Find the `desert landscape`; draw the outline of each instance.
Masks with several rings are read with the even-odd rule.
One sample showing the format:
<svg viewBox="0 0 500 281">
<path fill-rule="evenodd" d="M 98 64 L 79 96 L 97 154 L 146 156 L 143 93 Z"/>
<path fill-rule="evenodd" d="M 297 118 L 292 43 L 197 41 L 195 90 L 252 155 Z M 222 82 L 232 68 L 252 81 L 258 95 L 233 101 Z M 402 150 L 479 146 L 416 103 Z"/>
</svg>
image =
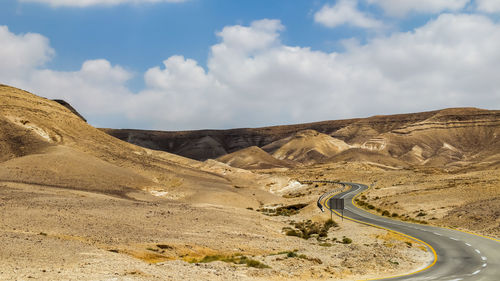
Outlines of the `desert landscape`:
<svg viewBox="0 0 500 281">
<path fill-rule="evenodd" d="M 413 223 L 449 227 L 500 239 L 500 111 L 471 108 L 455 108 L 428 112 L 250 129 L 188 131 L 174 132 L 93 128 L 67 102 L 50 100 L 13 87 L 0 85 L 0 280 L 261 280 L 354 280 L 389 277 L 419 270 L 432 262 L 433 256 L 423 244 L 396 233 L 333 217 L 317 208 L 317 200 L 322 194 L 342 186 L 334 183 L 302 183 L 308 181 L 357 182 L 372 187 L 355 201 L 359 207 L 379 215 Z"/>
</svg>

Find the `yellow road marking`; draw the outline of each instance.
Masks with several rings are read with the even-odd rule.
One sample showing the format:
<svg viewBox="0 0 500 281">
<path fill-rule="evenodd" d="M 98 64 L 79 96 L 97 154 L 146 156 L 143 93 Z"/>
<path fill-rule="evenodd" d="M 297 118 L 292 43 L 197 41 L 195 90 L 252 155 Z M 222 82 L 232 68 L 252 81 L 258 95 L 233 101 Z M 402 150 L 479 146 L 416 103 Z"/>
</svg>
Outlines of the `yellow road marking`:
<svg viewBox="0 0 500 281">
<path fill-rule="evenodd" d="M 434 259 L 432 263 L 426 267 L 417 271 L 411 273 L 388 277 L 372 279 L 364 279 L 359 281 L 365 281 L 380 280 L 390 278 L 394 278 L 407 276 L 416 274 L 424 271 L 434 266 L 438 259 L 437 255 L 433 247 L 427 243 L 419 239 L 403 233 L 387 228 L 358 220 L 344 216 L 347 219 L 356 222 L 374 227 L 398 234 L 420 243 L 428 247 L 432 252 L 434 256 Z M 336 213 L 339 217 L 341 214 L 336 211 L 331 209 L 328 205 L 324 203 L 323 205 L 332 212 Z M 353 205 L 357 208 L 362 210 L 356 206 L 354 202 L 354 199 L 359 196 L 363 192 L 361 192 L 354 196 L 351 201 Z M 326 202 L 335 195 L 331 195 L 327 199 L 323 201 Z"/>
</svg>

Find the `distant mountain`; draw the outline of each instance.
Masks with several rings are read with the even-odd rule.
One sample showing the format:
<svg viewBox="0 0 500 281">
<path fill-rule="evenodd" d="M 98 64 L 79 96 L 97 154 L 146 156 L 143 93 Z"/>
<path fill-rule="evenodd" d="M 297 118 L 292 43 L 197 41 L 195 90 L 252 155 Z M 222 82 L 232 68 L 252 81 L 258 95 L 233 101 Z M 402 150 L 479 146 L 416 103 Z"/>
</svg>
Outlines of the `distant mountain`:
<svg viewBox="0 0 500 281">
<path fill-rule="evenodd" d="M 101 129 L 109 134 L 134 144 L 154 149 L 162 150 L 198 160 L 214 159 L 239 150 L 253 146 L 259 147 L 271 154 L 277 159 L 290 160 L 306 164 L 346 161 L 364 161 L 394 166 L 419 165 L 437 166 L 464 165 L 481 162 L 496 163 L 500 158 L 500 111 L 471 108 L 453 108 L 419 113 L 378 116 L 346 120 L 328 121 L 304 124 L 248 129 L 184 131 L 176 132 L 133 130 Z"/>
</svg>

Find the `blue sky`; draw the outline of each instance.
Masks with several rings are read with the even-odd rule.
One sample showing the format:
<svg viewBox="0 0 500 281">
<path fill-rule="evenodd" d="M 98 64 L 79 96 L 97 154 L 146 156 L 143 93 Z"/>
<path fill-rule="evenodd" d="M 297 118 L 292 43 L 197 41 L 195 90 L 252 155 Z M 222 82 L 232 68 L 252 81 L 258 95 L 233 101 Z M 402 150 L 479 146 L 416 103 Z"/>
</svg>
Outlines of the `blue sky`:
<svg viewBox="0 0 500 281">
<path fill-rule="evenodd" d="M 469 106 L 495 109 L 500 107 L 498 77 L 492 73 L 500 60 L 491 47 L 500 43 L 493 35 L 499 32 L 498 15 L 500 7 L 495 0 L 342 0 L 338 1 L 302 0 L 259 0 L 247 1 L 213 0 L 5 0 L 0 3 L 0 25 L 4 28 L 0 35 L 0 82 L 25 89 L 46 97 L 66 99 L 87 117 L 92 125 L 103 127 L 162 129 L 178 130 L 183 129 L 252 127 L 437 109 L 446 107 Z"/>
<path fill-rule="evenodd" d="M 19 33 L 33 32 L 42 34 L 50 39 L 51 45 L 57 51 L 57 55 L 48 66 L 63 70 L 70 70 L 80 67 L 81 62 L 89 58 L 105 58 L 114 63 L 119 63 L 137 71 L 144 71 L 171 55 L 180 54 L 196 60 L 205 66 L 209 51 L 209 47 L 217 42 L 215 34 L 225 26 L 239 24 L 245 25 L 255 20 L 266 18 L 279 19 L 286 28 L 281 37 L 282 41 L 287 45 L 308 46 L 316 50 L 331 51 L 339 49 L 338 39 L 366 35 L 363 29 L 353 28 L 330 29 L 314 22 L 313 13 L 319 9 L 324 1 L 298 0 L 263 0 L 245 1 L 223 0 L 193 0 L 180 3 L 136 4 L 124 4 L 113 6 L 91 6 L 86 8 L 64 7 L 53 7 L 49 5 L 37 3 L 21 3 L 16 0 L 3 0 L 0 12 L 0 24 L 9 26 L 10 32 Z"/>
</svg>

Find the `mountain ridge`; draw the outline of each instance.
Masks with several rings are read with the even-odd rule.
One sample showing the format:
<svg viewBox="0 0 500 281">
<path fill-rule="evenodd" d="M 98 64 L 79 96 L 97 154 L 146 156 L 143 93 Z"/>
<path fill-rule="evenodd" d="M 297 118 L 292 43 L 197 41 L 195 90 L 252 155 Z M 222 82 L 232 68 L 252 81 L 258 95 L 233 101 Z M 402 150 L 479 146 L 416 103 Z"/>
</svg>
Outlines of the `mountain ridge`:
<svg viewBox="0 0 500 281">
<path fill-rule="evenodd" d="M 465 107 L 467 108 L 453 108 L 415 113 L 388 115 L 377 115 L 372 117 L 325 121 L 302 124 L 255 128 L 247 128 L 224 130 L 208 130 L 169 132 L 161 131 L 101 129 L 104 131 L 123 140 L 147 147 L 152 144 L 158 149 L 199 160 L 219 157 L 252 146 L 256 146 L 271 154 L 276 152 L 300 131 L 312 130 L 347 144 L 339 153 L 344 153 L 344 157 L 337 157 L 333 154 L 324 157 L 310 149 L 305 149 L 304 153 L 311 152 L 310 156 L 298 156 L 313 159 L 307 163 L 317 163 L 342 159 L 369 158 L 375 155 L 368 151 L 378 151 L 382 159 L 395 158 L 391 162 L 405 163 L 405 165 L 427 165 L 438 166 L 474 162 L 499 153 L 500 111 Z M 353 148 L 358 153 L 367 155 L 355 158 L 352 152 L 343 152 Z M 485 152 L 477 148 L 487 148 Z M 280 154 L 274 157 L 281 158 Z"/>
</svg>

